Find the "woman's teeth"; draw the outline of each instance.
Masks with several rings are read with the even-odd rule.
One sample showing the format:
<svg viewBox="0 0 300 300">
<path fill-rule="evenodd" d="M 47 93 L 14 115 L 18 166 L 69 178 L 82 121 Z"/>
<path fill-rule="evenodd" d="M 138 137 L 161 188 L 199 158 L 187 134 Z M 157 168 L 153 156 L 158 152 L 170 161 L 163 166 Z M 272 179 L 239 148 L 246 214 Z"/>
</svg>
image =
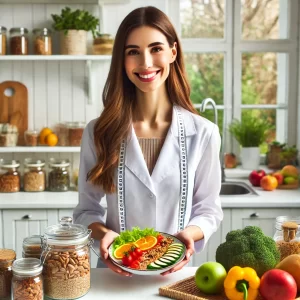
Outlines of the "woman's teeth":
<svg viewBox="0 0 300 300">
<path fill-rule="evenodd" d="M 139 74 L 139 77 L 146 79 L 148 79 L 153 77 L 158 73 L 154 72 L 146 75 Z"/>
</svg>

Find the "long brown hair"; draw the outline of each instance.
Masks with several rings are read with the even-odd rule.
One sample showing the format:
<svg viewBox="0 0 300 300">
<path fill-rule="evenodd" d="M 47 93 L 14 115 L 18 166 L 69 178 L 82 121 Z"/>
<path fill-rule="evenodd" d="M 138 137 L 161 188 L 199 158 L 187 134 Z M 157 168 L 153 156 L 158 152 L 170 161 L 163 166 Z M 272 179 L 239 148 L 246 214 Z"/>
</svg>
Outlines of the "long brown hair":
<svg viewBox="0 0 300 300">
<path fill-rule="evenodd" d="M 182 50 L 178 37 L 174 28 L 169 19 L 163 12 L 156 8 L 151 6 L 138 8 L 129 13 L 122 22 L 116 34 L 113 50 L 109 74 L 102 94 L 104 109 L 102 113 L 95 124 L 94 131 L 94 141 L 97 154 L 97 165 L 92 168 L 88 174 L 88 178 L 93 184 L 101 186 L 106 193 L 111 193 L 115 192 L 114 173 L 118 164 L 120 146 L 123 139 L 127 138 L 131 132 L 132 124 L 132 110 L 135 100 L 135 86 L 127 77 L 124 66 L 124 59 L 125 45 L 127 38 L 133 29 L 143 26 L 153 27 L 165 35 L 171 48 L 177 42 L 177 55 L 176 59 L 170 66 L 170 70 L 169 75 L 166 81 L 166 85 L 169 98 L 172 103 L 180 106 L 194 113 L 197 113 L 190 100 L 190 89 L 185 72 Z"/>
</svg>

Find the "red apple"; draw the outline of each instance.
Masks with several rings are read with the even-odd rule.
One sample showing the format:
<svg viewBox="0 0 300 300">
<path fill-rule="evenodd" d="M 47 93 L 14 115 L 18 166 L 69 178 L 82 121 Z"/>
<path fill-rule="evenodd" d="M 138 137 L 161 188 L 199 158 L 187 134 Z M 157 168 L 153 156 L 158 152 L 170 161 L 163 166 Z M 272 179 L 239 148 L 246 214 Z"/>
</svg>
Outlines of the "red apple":
<svg viewBox="0 0 300 300">
<path fill-rule="evenodd" d="M 259 291 L 264 300 L 295 300 L 297 293 L 297 285 L 292 275 L 285 271 L 277 269 L 272 269 L 263 274 L 261 278 L 260 284 Z"/>
<path fill-rule="evenodd" d="M 277 179 L 278 183 L 278 185 L 284 184 L 283 183 L 284 177 L 282 173 L 279 171 L 272 174 L 272 176 L 273 176 Z"/>
<path fill-rule="evenodd" d="M 249 180 L 253 186 L 260 186 L 260 182 L 261 180 L 266 174 L 264 170 L 255 170 L 251 172 L 249 176 Z"/>
</svg>

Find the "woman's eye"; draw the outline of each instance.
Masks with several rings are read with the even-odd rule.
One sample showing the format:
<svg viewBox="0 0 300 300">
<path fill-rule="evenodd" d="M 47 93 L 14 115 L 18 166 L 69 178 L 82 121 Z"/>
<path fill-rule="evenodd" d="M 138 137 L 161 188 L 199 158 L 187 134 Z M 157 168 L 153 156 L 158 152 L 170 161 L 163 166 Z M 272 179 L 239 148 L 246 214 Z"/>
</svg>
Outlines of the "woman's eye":
<svg viewBox="0 0 300 300">
<path fill-rule="evenodd" d="M 152 52 L 158 52 L 162 51 L 162 48 L 160 47 L 154 47 L 153 49 L 152 47 Z"/>
<path fill-rule="evenodd" d="M 127 55 L 137 55 L 138 53 L 138 51 L 134 49 L 129 51 L 128 51 Z"/>
</svg>

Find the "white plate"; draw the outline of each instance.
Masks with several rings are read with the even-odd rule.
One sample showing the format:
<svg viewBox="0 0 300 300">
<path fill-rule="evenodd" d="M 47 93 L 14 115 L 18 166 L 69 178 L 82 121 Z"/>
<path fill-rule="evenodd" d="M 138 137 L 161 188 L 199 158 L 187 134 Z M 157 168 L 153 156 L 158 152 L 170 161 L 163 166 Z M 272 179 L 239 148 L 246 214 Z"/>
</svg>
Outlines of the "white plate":
<svg viewBox="0 0 300 300">
<path fill-rule="evenodd" d="M 109 248 L 109 256 L 113 263 L 122 269 L 130 273 L 138 275 L 155 275 L 160 274 L 167 271 L 171 269 L 180 262 L 184 259 L 186 251 L 186 247 L 184 243 L 183 243 L 174 236 L 166 233 L 162 233 L 160 232 L 161 235 L 172 238 L 175 241 L 172 243 L 178 243 L 183 245 L 184 249 L 179 259 L 172 264 L 167 267 L 156 270 L 149 270 L 151 269 L 143 270 L 139 270 L 124 266 L 122 263 L 122 260 L 116 259 L 113 254 L 113 249 L 112 244 Z"/>
</svg>

